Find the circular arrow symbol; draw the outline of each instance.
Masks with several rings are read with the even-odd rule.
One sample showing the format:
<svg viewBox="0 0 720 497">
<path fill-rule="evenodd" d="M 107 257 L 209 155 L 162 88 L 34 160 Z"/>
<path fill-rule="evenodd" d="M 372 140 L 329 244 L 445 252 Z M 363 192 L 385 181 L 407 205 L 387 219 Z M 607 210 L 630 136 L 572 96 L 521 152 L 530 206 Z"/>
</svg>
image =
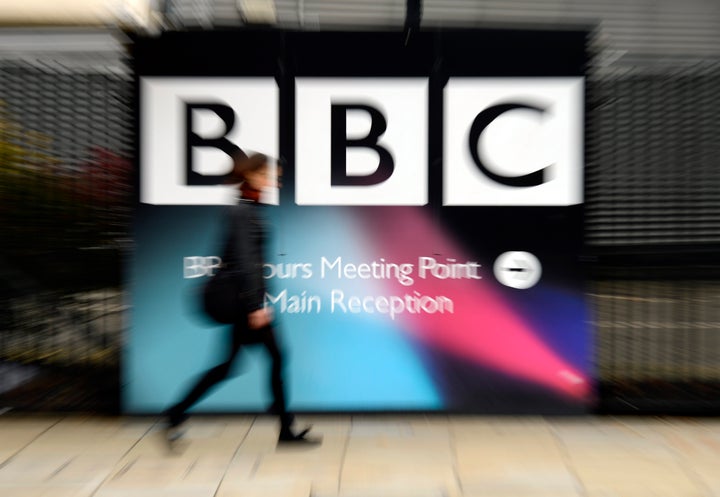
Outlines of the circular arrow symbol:
<svg viewBox="0 0 720 497">
<path fill-rule="evenodd" d="M 528 252 L 518 251 L 511 251 L 501 254 L 496 260 L 493 268 L 496 279 L 502 284 L 509 287 L 519 289 L 528 289 L 535 285 L 540 279 L 542 272 L 542 268 L 538 259 L 532 254 Z"/>
</svg>

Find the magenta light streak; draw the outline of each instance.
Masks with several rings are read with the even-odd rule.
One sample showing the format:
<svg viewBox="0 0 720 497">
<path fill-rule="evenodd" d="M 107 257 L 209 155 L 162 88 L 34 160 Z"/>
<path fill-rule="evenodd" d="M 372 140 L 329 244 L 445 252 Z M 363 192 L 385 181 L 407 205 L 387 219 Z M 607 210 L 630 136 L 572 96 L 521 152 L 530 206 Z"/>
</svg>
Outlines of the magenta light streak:
<svg viewBox="0 0 720 497">
<path fill-rule="evenodd" d="M 406 329 L 422 340 L 456 354 L 490 366 L 507 374 L 543 385 L 572 398 L 586 400 L 590 394 L 590 386 L 585 373 L 579 371 L 556 353 L 534 334 L 530 326 L 521 319 L 492 287 L 495 283 L 491 267 L 483 267 L 480 272 L 483 280 L 418 278 L 412 286 L 405 287 L 392 278 L 388 280 L 388 290 L 397 295 L 415 292 L 433 297 L 444 295 L 454 300 L 454 314 L 403 313 L 396 318 L 405 321 Z M 461 262 L 469 260 L 459 248 L 430 221 L 425 213 L 416 208 L 394 209 L 383 210 L 382 216 L 364 216 L 363 221 L 372 227 L 367 233 L 377 234 L 368 244 L 388 261 L 416 261 L 419 256 L 433 256 L 443 263 L 448 258 Z"/>
</svg>

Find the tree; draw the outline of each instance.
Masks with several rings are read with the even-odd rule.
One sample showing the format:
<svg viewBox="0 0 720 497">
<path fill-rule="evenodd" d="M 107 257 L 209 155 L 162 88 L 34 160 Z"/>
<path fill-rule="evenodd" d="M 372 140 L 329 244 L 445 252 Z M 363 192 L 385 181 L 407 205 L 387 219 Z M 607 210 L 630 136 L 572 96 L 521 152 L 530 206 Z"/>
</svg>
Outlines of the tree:
<svg viewBox="0 0 720 497">
<path fill-rule="evenodd" d="M 121 261 L 119 239 L 127 239 L 129 230 L 131 189 L 131 163 L 119 154 L 100 147 L 89 146 L 87 159 L 78 166 L 70 167 L 52 152 L 52 139 L 44 135 L 25 129 L 11 117 L 0 101 L 0 227 L 3 231 L 3 241 L 0 255 L 13 261 L 37 279 L 70 286 L 75 282 L 88 285 L 88 275 L 96 280 L 93 284 L 102 284 L 104 278 L 106 284 L 117 284 Z M 88 264 L 95 266 L 89 275 Z"/>
</svg>

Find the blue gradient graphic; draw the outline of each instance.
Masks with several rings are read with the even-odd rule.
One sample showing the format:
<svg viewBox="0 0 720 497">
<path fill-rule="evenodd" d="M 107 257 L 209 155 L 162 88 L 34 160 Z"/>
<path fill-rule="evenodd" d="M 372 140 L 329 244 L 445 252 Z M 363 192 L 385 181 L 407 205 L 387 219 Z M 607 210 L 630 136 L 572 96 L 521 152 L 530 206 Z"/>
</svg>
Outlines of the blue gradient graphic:
<svg viewBox="0 0 720 497">
<path fill-rule="evenodd" d="M 585 302 L 579 289 L 552 285 L 550 278 L 530 290 L 520 291 L 501 287 L 486 273 L 483 280 L 418 280 L 407 288 L 392 278 L 351 278 L 329 267 L 323 276 L 321 260 L 358 264 L 387 258 L 388 262 L 417 262 L 417 257 L 439 251 L 449 256 L 457 252 L 449 236 L 419 209 L 390 208 L 359 212 L 353 208 L 284 206 L 266 208 L 273 235 L 267 258 L 281 276 L 268 280 L 268 293 L 279 301 L 275 306 L 280 347 L 285 351 L 286 379 L 290 409 L 304 411 L 392 411 L 452 409 L 440 386 L 435 355 L 466 360 L 509 379 L 503 389 L 517 381 L 519 393 L 527 382 L 535 382 L 537 391 L 567 396 L 575 405 L 585 403 L 591 353 Z M 221 361 L 229 340 L 229 327 L 212 325 L 199 311 L 199 292 L 203 279 L 183 278 L 183 257 L 221 255 L 223 207 L 140 206 L 136 228 L 137 249 L 131 265 L 132 314 L 124 361 L 124 411 L 131 413 L 157 413 L 178 399 L 198 376 Z M 262 412 L 270 403 L 269 362 L 262 348 L 248 347 L 239 358 L 232 376 L 195 407 L 195 412 Z M 417 291 L 452 295 L 458 307 L 454 314 L 404 314 L 393 319 L 382 313 L 331 311 L 330 296 L 334 290 L 357 296 L 411 293 Z M 317 296 L 321 309 L 308 306 L 307 312 L 283 312 L 280 295 L 308 298 Z M 300 264 L 311 264 L 311 277 L 290 269 Z M 497 399 L 471 399 L 475 404 L 492 403 Z"/>
<path fill-rule="evenodd" d="M 160 412 L 178 398 L 200 374 L 220 361 L 228 335 L 226 327 L 210 325 L 198 311 L 198 290 L 202 279 L 183 279 L 183 257 L 220 255 L 222 207 L 158 207 L 142 206 L 136 229 L 137 246 L 130 273 L 132 316 L 124 363 L 124 411 L 132 413 Z M 376 410 L 441 409 L 442 401 L 409 336 L 399 332 L 392 324 L 365 314 L 331 314 L 324 309 L 320 314 L 277 314 L 278 338 L 286 354 L 288 396 L 291 409 L 320 410 Z M 280 209 L 268 207 L 270 224 L 277 235 L 272 239 L 270 263 L 312 262 L 315 267 L 322 256 L 364 261 L 363 241 L 341 210 L 286 209 L 279 218 Z M 196 412 L 263 411 L 269 403 L 269 363 L 261 348 L 249 347 L 238 362 L 235 377 L 223 383 L 194 408 Z M 272 294 L 286 290 L 289 294 L 316 293 L 326 298 L 332 288 L 368 291 L 367 282 L 333 281 L 314 277 L 310 279 L 274 279 L 269 282 Z"/>
</svg>

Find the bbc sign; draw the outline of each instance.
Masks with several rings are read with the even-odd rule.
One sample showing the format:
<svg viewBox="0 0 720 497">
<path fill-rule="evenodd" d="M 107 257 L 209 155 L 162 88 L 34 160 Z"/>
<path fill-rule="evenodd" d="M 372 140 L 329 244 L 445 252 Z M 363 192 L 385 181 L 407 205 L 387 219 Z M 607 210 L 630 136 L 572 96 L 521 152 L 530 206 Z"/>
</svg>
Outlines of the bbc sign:
<svg viewBox="0 0 720 497">
<path fill-rule="evenodd" d="M 584 78 L 580 77 L 450 77 L 443 90 L 443 206 L 568 206 L 582 203 Z M 299 205 L 397 205 L 420 206 L 428 203 L 429 82 L 427 78 L 371 77 L 296 77 L 295 83 L 295 202 Z M 274 78 L 144 77 L 140 79 L 141 171 L 140 182 L 141 202 L 156 205 L 208 205 L 233 203 L 229 187 L 220 184 L 233 165 L 225 152 L 231 144 L 273 156 L 279 155 L 279 88 Z"/>
<path fill-rule="evenodd" d="M 587 31 L 423 29 L 415 31 L 303 31 L 260 28 L 186 31 L 136 36 L 131 57 L 136 101 L 138 188 L 130 277 L 133 317 L 125 350 L 124 407 L 131 412 L 159 412 L 175 401 L 170 394 L 208 367 L 200 351 L 216 338 L 197 329 L 208 325 L 197 311 L 197 289 L 217 270 L 227 229 L 225 207 L 236 202 L 237 189 L 225 182 L 233 166 L 228 152 L 236 146 L 278 158 L 286 169 L 276 208 L 264 210 L 271 236 L 266 245 L 267 304 L 276 308 L 279 338 L 292 347 L 290 408 L 318 412 L 427 411 L 536 414 L 583 411 L 592 399 L 592 351 L 579 255 L 582 249 L 585 85 Z M 197 410 L 205 412 L 264 412 L 267 393 L 256 387 L 255 377 L 271 365 L 261 356 L 261 367 L 209 396 Z M 383 302 L 404 302 L 405 311 L 383 316 Z M 172 328 L 172 347 L 156 347 L 167 340 Z M 424 269 L 431 260 L 438 271 Z"/>
</svg>

